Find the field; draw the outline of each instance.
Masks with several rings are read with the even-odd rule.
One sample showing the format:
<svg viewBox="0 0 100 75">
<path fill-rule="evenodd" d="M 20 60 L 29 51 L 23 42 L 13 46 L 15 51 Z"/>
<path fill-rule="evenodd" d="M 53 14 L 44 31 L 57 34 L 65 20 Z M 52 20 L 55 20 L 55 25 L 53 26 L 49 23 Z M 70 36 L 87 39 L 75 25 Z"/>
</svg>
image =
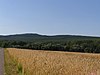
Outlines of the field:
<svg viewBox="0 0 100 75">
<path fill-rule="evenodd" d="M 19 67 L 19 71 L 21 68 L 22 73 L 25 75 L 100 75 L 100 54 L 95 54 L 83 53 L 67 52 L 63 52 L 51 51 L 33 50 L 21 49 L 10 48 L 6 49 L 9 53 L 12 58 L 18 62 L 21 66 Z"/>
</svg>

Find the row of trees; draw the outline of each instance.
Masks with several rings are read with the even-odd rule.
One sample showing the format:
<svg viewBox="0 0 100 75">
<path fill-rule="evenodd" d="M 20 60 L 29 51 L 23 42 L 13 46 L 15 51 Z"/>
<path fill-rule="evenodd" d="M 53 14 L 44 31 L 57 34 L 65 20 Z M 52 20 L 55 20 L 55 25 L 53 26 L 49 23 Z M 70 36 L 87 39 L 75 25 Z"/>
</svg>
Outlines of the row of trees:
<svg viewBox="0 0 100 75">
<path fill-rule="evenodd" d="M 80 40 L 78 41 L 79 40 L 75 41 L 76 40 L 70 41 L 46 41 L 48 42 L 44 41 L 45 42 L 41 41 L 43 42 L 39 41 L 41 42 L 37 41 L 39 42 L 34 41 L 36 42 L 32 41 L 34 42 L 22 41 L 14 41 L 2 40 L 4 41 L 0 41 L 0 47 L 9 48 L 22 48 L 27 49 L 40 50 L 44 50 L 59 51 L 66 51 L 75 52 L 79 52 L 94 53 L 100 53 L 100 41 L 98 40 Z"/>
</svg>

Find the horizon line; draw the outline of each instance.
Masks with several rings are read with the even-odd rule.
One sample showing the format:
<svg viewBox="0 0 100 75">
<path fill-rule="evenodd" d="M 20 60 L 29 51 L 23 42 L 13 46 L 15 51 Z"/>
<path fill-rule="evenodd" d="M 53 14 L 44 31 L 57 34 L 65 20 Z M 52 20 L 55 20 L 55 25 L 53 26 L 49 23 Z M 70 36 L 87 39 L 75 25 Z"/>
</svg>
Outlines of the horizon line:
<svg viewBox="0 0 100 75">
<path fill-rule="evenodd" d="M 60 34 L 62 33 L 54 34 L 46 34 L 35 32 L 23 32 L 21 33 L 16 33 L 4 34 L 0 34 L 0 36 L 5 36 L 14 35 L 27 34 L 34 34 L 43 35 L 50 36 L 63 35 L 67 35 L 78 36 L 82 36 L 95 37 L 100 37 L 100 35 L 94 35 L 82 34 L 72 34 L 68 33 L 64 34 L 65 33 Z"/>
</svg>

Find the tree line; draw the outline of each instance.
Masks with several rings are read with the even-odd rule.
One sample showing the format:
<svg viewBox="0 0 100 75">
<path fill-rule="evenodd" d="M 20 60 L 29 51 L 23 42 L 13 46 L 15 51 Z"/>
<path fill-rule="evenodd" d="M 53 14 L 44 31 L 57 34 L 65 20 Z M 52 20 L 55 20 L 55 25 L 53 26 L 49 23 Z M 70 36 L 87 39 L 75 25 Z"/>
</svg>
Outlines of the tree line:
<svg viewBox="0 0 100 75">
<path fill-rule="evenodd" d="M 9 40 L 1 40 L 0 43 L 0 47 L 7 48 L 19 48 L 28 49 L 39 50 L 43 50 L 58 51 L 65 51 L 74 52 L 78 52 L 93 53 L 100 53 L 100 40 L 77 40 L 63 41 L 59 41 L 61 40 L 57 41 L 52 41 L 54 40 L 50 41 L 52 40 L 48 41 L 30 41 L 32 42 L 26 41 L 15 41 L 11 40 L 13 41 Z"/>
</svg>

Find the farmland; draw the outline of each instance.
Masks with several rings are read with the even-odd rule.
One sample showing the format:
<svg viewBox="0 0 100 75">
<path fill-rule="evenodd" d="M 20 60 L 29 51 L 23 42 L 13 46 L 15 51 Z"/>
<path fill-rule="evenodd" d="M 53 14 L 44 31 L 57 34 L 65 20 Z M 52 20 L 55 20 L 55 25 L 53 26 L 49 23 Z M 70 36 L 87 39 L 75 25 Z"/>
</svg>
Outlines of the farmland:
<svg viewBox="0 0 100 75">
<path fill-rule="evenodd" d="M 51 51 L 35 50 L 22 49 L 10 48 L 5 49 L 7 50 L 11 57 L 15 60 L 20 64 L 22 65 L 22 71 L 23 71 L 22 73 L 26 75 L 100 75 L 100 56 L 99 54 L 83 53 L 67 52 L 63 52 Z"/>
</svg>

